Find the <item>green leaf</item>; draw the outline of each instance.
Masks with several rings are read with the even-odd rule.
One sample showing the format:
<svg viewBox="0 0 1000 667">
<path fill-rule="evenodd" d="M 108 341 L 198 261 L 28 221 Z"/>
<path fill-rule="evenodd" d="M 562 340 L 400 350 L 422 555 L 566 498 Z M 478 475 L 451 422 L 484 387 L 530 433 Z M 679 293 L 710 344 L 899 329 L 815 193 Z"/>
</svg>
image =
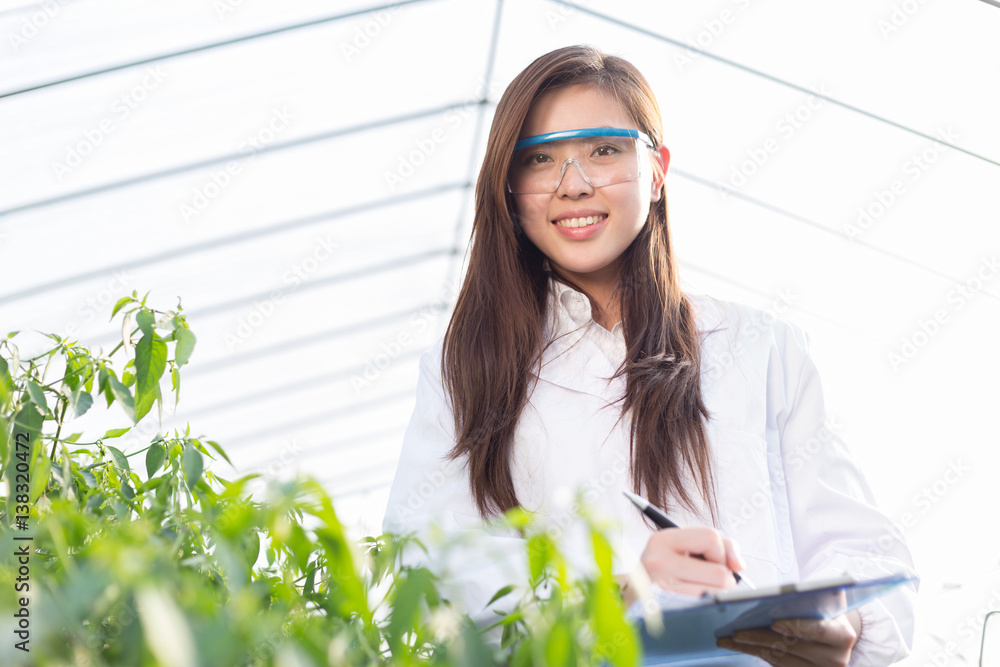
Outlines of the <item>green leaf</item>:
<svg viewBox="0 0 1000 667">
<path fill-rule="evenodd" d="M 118 468 L 126 472 L 126 474 L 130 471 L 130 467 L 126 457 L 122 451 L 112 446 L 108 446 L 107 448 L 110 452 Z"/>
<path fill-rule="evenodd" d="M 15 386 L 9 372 L 9 367 L 7 361 L 2 357 L 0 357 L 0 411 L 6 403 L 7 403 L 13 394 Z"/>
<path fill-rule="evenodd" d="M 228 462 L 232 465 L 231 461 L 225 452 L 222 448 L 218 443 L 214 441 L 209 440 L 205 442 Z"/>
<path fill-rule="evenodd" d="M 307 596 L 311 595 L 314 591 L 316 571 L 316 567 L 312 565 L 309 569 L 303 588 L 303 595 Z"/>
<path fill-rule="evenodd" d="M 109 379 L 109 373 L 102 365 L 98 371 L 98 394 L 106 396 L 107 402 L 107 406 L 110 407 L 114 400 L 114 395 L 111 389 Z"/>
<path fill-rule="evenodd" d="M 154 314 L 149 310 L 142 307 L 136 315 L 136 321 L 142 332 L 144 337 L 148 336 L 152 337 L 153 333 L 153 327 L 155 320 Z"/>
<path fill-rule="evenodd" d="M 178 368 L 175 366 L 171 366 L 171 375 L 172 389 L 175 393 L 175 411 L 179 402 L 180 382 L 180 377 Z"/>
<path fill-rule="evenodd" d="M 93 488 L 97 486 L 97 482 L 96 478 L 93 473 L 87 470 L 78 470 L 79 473 L 89 487 Z"/>
<path fill-rule="evenodd" d="M 546 659 L 545 664 L 549 667 L 558 667 L 562 666 L 571 667 L 578 664 L 574 652 L 572 634 L 565 621 L 560 621 L 553 626 L 546 640 L 545 651 Z"/>
<path fill-rule="evenodd" d="M 156 489 L 163 484 L 168 481 L 169 478 L 165 476 L 160 476 L 148 480 L 139 487 L 139 492 L 145 492 Z"/>
<path fill-rule="evenodd" d="M 111 393 L 130 419 L 135 423 L 139 422 L 136 416 L 135 402 L 131 392 L 119 381 L 112 370 L 107 370 L 107 376 L 108 388 Z"/>
<path fill-rule="evenodd" d="M 499 590 L 490 600 L 486 605 L 487 607 L 496 601 L 504 597 L 513 591 L 515 587 L 514 585 L 507 585 Z"/>
<path fill-rule="evenodd" d="M 184 471 L 185 481 L 189 489 L 192 489 L 201 477 L 203 469 L 203 461 L 201 453 L 190 443 L 186 443 L 182 458 L 182 463 Z"/>
<path fill-rule="evenodd" d="M 88 369 L 91 362 L 88 356 L 79 352 L 73 352 L 67 358 L 65 374 L 63 380 L 64 385 L 74 391 L 79 388 L 88 374 Z"/>
<path fill-rule="evenodd" d="M 175 361 L 178 366 L 182 366 L 187 363 L 194 349 L 196 342 L 196 336 L 187 327 L 175 330 L 177 341 L 175 351 Z"/>
<path fill-rule="evenodd" d="M 431 583 L 431 575 L 427 569 L 419 567 L 407 571 L 397 590 L 393 603 L 392 615 L 386 632 L 388 642 L 394 656 L 403 655 L 403 635 L 413 630 L 417 624 L 420 602 L 426 590 Z"/>
<path fill-rule="evenodd" d="M 1 410 L 0 412 L 0 470 L 7 467 L 7 463 L 9 448 L 9 440 L 11 436 L 9 421 L 4 416 Z"/>
<path fill-rule="evenodd" d="M 254 530 L 245 536 L 240 545 L 245 556 L 248 567 L 253 568 L 259 556 L 260 550 L 260 534 Z"/>
<path fill-rule="evenodd" d="M 91 363 L 88 368 L 87 374 L 84 385 L 84 390 L 88 393 L 92 392 L 94 383 L 95 376 L 93 364 Z"/>
<path fill-rule="evenodd" d="M 47 404 L 43 389 L 32 380 L 27 380 L 26 385 L 27 392 L 32 402 L 43 416 L 48 412 Z"/>
<path fill-rule="evenodd" d="M 146 469 L 149 478 L 153 478 L 160 469 L 166 456 L 166 450 L 162 445 L 153 443 L 147 450 L 145 460 Z"/>
<path fill-rule="evenodd" d="M 140 419 L 148 413 L 155 400 L 160 397 L 159 388 L 159 382 L 165 370 L 167 353 L 166 343 L 161 340 L 154 340 L 154 335 L 151 330 L 148 334 L 144 334 L 137 345 L 135 351 L 136 383 L 135 397 L 136 411 L 136 420 Z"/>
<path fill-rule="evenodd" d="M 31 501 L 33 504 L 45 490 L 48 484 L 51 462 L 39 445 L 37 454 L 37 458 L 31 472 L 29 491 Z"/>
<path fill-rule="evenodd" d="M 83 434 L 83 432 L 78 432 L 71 435 L 63 439 L 63 442 L 68 443 L 75 443 Z"/>
<path fill-rule="evenodd" d="M 551 540 L 547 535 L 541 534 L 530 537 L 527 544 L 531 579 L 532 582 L 536 582 L 544 572 L 547 565 L 552 561 L 553 555 L 553 545 Z"/>
<path fill-rule="evenodd" d="M 128 479 L 122 478 L 120 486 L 120 490 L 125 497 L 130 500 L 134 499 L 135 495 L 135 492 L 127 480 Z"/>
<path fill-rule="evenodd" d="M 88 393 L 84 391 L 80 391 L 72 393 L 74 413 L 76 417 L 79 417 L 86 413 L 93 405 L 93 397 Z"/>
<path fill-rule="evenodd" d="M 595 653 L 606 658 L 618 667 L 633 667 L 638 664 L 639 654 L 639 640 L 635 627 L 625 620 L 623 604 L 620 598 L 615 580 L 611 573 L 612 554 L 610 545 L 604 535 L 593 529 L 591 535 L 595 560 L 599 569 L 599 576 L 591 592 L 591 628 L 596 637 Z"/>
<path fill-rule="evenodd" d="M 113 429 L 106 431 L 102 438 L 103 439 L 117 438 L 126 433 L 131 429 L 129 428 L 120 428 L 118 429 Z"/>
<path fill-rule="evenodd" d="M 114 307 L 109 322 L 114 319 L 115 316 L 120 309 L 134 300 L 131 296 L 125 296 L 118 300 L 118 301 Z"/>
</svg>

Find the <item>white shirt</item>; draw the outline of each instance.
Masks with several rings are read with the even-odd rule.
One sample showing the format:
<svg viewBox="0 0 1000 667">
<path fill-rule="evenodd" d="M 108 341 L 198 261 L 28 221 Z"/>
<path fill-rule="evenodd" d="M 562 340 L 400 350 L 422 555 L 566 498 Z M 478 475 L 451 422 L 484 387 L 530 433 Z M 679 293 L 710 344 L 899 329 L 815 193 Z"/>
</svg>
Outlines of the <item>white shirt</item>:
<svg viewBox="0 0 1000 667">
<path fill-rule="evenodd" d="M 739 543 L 748 578 L 758 587 L 847 574 L 863 580 L 899 573 L 914 575 L 912 557 L 888 518 L 878 510 L 866 480 L 843 443 L 829 427 L 818 373 L 808 353 L 808 336 L 796 326 L 750 306 L 690 294 L 702 339 L 702 396 L 712 416 L 706 423 L 717 483 L 721 533 Z M 572 566 L 588 569 L 587 538 L 566 499 L 576 489 L 596 512 L 617 523 L 611 534 L 615 574 L 634 569 L 652 531 L 620 491 L 629 489 L 629 414 L 617 422 L 626 378 L 607 382 L 625 358 L 625 345 L 620 322 L 609 331 L 593 321 L 586 296 L 550 278 L 546 335 L 563 334 L 543 353 L 541 370 L 515 432 L 511 469 L 521 505 L 555 528 Z M 439 377 L 443 337 L 421 356 L 415 408 L 407 429 L 383 524 L 384 532 L 418 531 L 424 538 L 438 534 L 470 540 L 466 546 L 444 552 L 428 542 L 432 558 L 413 552 L 406 562 L 425 564 L 443 575 L 445 589 L 476 621 L 491 622 L 498 617 L 492 609 L 510 610 L 514 594 L 484 608 L 495 592 L 508 583 L 527 582 L 525 548 L 517 534 L 481 525 L 462 460 L 447 462 L 443 457 L 455 445 L 452 414 Z M 906 657 L 912 644 L 914 586 L 905 586 L 859 608 L 863 629 L 850 665 L 887 665 Z M 700 514 L 671 506 L 670 517 L 681 526 L 711 525 L 703 502 Z M 746 655 L 744 663 L 732 658 L 690 664 L 765 665 Z"/>
</svg>

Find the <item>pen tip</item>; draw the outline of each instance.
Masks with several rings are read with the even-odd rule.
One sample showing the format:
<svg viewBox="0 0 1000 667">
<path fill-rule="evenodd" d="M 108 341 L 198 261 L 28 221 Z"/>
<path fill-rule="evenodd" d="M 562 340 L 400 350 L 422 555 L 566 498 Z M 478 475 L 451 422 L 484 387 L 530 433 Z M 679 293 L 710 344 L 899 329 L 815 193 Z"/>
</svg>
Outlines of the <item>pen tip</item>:
<svg viewBox="0 0 1000 667">
<path fill-rule="evenodd" d="M 645 509 L 648 504 L 644 499 L 637 495 L 628 491 L 623 491 L 623 494 L 637 506 L 641 509 Z"/>
</svg>

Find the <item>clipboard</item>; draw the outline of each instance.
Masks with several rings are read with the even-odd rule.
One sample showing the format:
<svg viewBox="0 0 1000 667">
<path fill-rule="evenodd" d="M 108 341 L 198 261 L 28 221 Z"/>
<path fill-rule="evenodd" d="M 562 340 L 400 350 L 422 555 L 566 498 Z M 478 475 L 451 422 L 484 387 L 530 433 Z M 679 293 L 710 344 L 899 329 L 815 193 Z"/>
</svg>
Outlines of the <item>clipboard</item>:
<svg viewBox="0 0 1000 667">
<path fill-rule="evenodd" d="M 641 601 L 635 602 L 627 615 L 636 623 L 643 646 L 643 666 L 656 665 L 688 660 L 745 655 L 717 647 L 716 640 L 738 630 L 769 626 L 773 621 L 785 618 L 833 618 L 875 599 L 906 583 L 917 581 L 917 576 L 891 575 L 873 580 L 857 581 L 850 577 L 844 577 L 750 590 L 718 591 L 660 611 L 664 631 L 657 636 L 650 633 L 642 616 Z"/>
</svg>

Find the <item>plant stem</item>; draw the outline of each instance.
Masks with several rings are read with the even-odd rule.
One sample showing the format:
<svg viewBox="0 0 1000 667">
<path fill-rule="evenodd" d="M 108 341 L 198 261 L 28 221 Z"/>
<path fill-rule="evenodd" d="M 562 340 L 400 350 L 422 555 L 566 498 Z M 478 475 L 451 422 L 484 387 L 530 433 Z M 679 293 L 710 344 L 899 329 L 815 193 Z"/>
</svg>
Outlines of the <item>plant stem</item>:
<svg viewBox="0 0 1000 667">
<path fill-rule="evenodd" d="M 54 463 L 56 450 L 59 442 L 59 437 L 69 402 L 70 401 L 61 395 L 59 400 L 63 400 L 63 409 L 57 424 L 57 430 L 55 435 L 51 453 L 50 456 L 50 461 Z"/>
</svg>

